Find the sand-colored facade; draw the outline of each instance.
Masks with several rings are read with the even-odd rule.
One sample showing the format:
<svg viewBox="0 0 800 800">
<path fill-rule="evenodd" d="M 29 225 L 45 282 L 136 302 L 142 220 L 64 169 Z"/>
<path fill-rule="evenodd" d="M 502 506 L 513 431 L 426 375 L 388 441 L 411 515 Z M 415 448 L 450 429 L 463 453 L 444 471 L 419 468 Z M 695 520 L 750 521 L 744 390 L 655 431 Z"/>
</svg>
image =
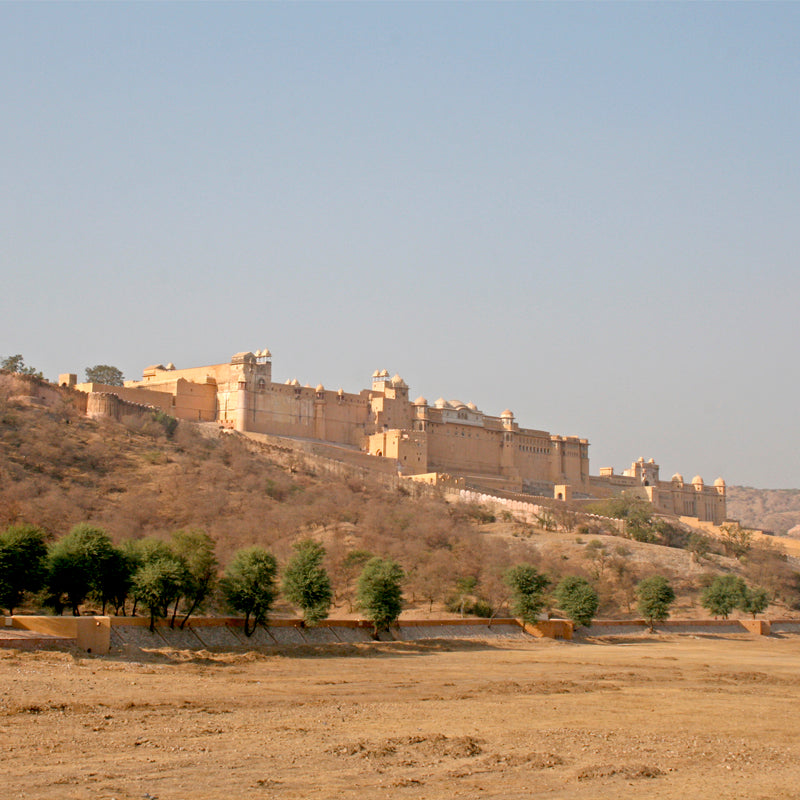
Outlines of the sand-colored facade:
<svg viewBox="0 0 800 800">
<path fill-rule="evenodd" d="M 659 510 L 716 522 L 725 520 L 725 486 L 718 480 L 712 488 L 696 482 L 685 486 L 679 475 L 669 482 L 659 481 L 657 464 L 641 459 L 619 476 L 611 469 L 602 469 L 599 477 L 589 475 L 589 440 L 521 427 L 509 409 L 496 416 L 484 413 L 473 404 L 441 398 L 430 404 L 423 396 L 410 401 L 408 386 L 400 376 L 384 369 L 373 372 L 371 386 L 356 393 L 302 385 L 295 379 L 279 383 L 272 380 L 272 354 L 266 349 L 236 354 L 226 363 L 183 369 L 157 364 L 146 368 L 140 381 L 127 381 L 123 389 L 84 383 L 75 387 L 88 392 L 118 392 L 122 400 L 152 405 L 182 420 L 215 421 L 233 430 L 331 442 L 395 461 L 399 472 L 406 476 L 441 473 L 463 476 L 476 484 L 567 499 L 568 495 L 601 497 L 627 490 L 646 495 Z"/>
<path fill-rule="evenodd" d="M 681 474 L 677 473 L 668 481 L 660 480 L 659 467 L 652 458 L 647 461 L 641 457 L 620 474 L 615 474 L 613 468 L 601 468 L 599 476 L 591 476 L 589 483 L 589 493 L 605 496 L 626 492 L 636 494 L 650 501 L 657 510 L 673 515 L 691 517 L 719 525 L 726 521 L 726 484 L 722 478 L 717 478 L 711 486 L 707 486 L 700 475 L 695 476 L 690 483 L 685 482 Z"/>
<path fill-rule="evenodd" d="M 522 428 L 508 409 L 498 416 L 485 414 L 472 405 L 441 398 L 431 405 L 423 397 L 410 401 L 408 386 L 399 375 L 390 376 L 387 370 L 375 370 L 370 388 L 354 393 L 300 385 L 296 379 L 281 383 L 273 382 L 271 356 L 268 350 L 235 354 L 229 363 L 179 370 L 172 365 L 146 367 L 141 381 L 126 381 L 125 392 L 146 391 L 149 398 L 170 396 L 173 414 L 178 418 L 199 421 L 216 420 L 222 425 L 239 431 L 317 439 L 362 449 L 373 455 L 395 459 L 402 474 L 419 474 L 437 471 L 497 480 L 515 490 L 537 484 L 567 484 L 584 487 L 589 477 L 588 441 L 574 436 L 558 436 L 542 430 Z M 153 403 L 163 409 L 163 401 Z"/>
</svg>

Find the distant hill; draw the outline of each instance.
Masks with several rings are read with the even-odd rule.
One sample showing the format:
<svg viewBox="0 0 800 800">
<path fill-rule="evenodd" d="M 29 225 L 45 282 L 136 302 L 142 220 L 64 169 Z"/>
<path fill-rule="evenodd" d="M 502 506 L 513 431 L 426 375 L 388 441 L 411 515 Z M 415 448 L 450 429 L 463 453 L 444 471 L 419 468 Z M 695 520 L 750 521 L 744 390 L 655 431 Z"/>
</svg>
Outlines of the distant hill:
<svg viewBox="0 0 800 800">
<path fill-rule="evenodd" d="M 800 489 L 764 490 L 738 486 L 729 486 L 727 492 L 727 511 L 730 518 L 737 519 L 746 527 L 770 530 L 779 535 L 789 535 L 800 539 Z"/>
</svg>

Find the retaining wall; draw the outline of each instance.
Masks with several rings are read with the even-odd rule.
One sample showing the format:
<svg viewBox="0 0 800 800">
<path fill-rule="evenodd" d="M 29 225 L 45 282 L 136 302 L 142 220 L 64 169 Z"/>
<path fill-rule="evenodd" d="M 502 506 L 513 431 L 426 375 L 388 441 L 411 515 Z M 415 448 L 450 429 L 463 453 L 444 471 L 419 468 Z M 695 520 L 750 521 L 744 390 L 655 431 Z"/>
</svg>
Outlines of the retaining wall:
<svg viewBox="0 0 800 800">
<path fill-rule="evenodd" d="M 14 629 L 28 631 L 73 641 L 80 647 L 90 653 L 105 654 L 109 652 L 110 647 L 111 627 L 110 618 L 106 616 L 87 617 L 33 616 L 24 616 L 16 615 L 11 618 L 2 617 L 2 630 Z M 11 626 L 6 625 L 10 618 Z"/>
</svg>

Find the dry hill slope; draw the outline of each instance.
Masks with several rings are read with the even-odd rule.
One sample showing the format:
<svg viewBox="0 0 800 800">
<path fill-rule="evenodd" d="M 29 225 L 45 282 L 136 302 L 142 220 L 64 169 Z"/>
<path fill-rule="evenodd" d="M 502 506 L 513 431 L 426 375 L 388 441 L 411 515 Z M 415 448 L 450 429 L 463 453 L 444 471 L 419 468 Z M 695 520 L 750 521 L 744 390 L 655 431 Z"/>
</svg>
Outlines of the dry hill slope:
<svg viewBox="0 0 800 800">
<path fill-rule="evenodd" d="M 339 613 L 352 611 L 354 568 L 349 556 L 355 549 L 397 559 L 406 571 L 405 597 L 425 611 L 461 605 L 459 595 L 470 589 L 466 608 L 492 609 L 502 606 L 507 593 L 501 575 L 511 564 L 531 560 L 557 580 L 567 574 L 584 575 L 596 586 L 601 598 L 600 615 L 635 615 L 633 588 L 639 579 L 662 572 L 676 583 L 684 613 L 704 614 L 697 606 L 698 594 L 711 575 L 721 571 L 738 571 L 751 582 L 767 585 L 783 612 L 799 603 L 798 581 L 791 565 L 774 554 L 752 553 L 741 563 L 713 552 L 699 558 L 677 548 L 631 542 L 598 529 L 549 532 L 511 520 L 487 524 L 487 512 L 465 504 L 451 505 L 437 495 L 416 496 L 367 481 L 318 475 L 302 460 L 285 453 L 278 464 L 263 447 L 237 435 L 220 434 L 216 427 L 181 423 L 170 437 L 156 420 L 129 420 L 126 424 L 92 420 L 78 415 L 55 389 L 45 399 L 31 399 L 29 383 L 5 374 L 0 376 L 0 527 L 22 520 L 43 526 L 55 539 L 79 522 L 90 521 L 105 528 L 115 540 L 150 535 L 164 536 L 183 528 L 203 528 L 216 539 L 219 559 L 224 566 L 237 548 L 258 544 L 270 549 L 285 563 L 294 540 L 311 535 L 325 542 Z"/>
</svg>

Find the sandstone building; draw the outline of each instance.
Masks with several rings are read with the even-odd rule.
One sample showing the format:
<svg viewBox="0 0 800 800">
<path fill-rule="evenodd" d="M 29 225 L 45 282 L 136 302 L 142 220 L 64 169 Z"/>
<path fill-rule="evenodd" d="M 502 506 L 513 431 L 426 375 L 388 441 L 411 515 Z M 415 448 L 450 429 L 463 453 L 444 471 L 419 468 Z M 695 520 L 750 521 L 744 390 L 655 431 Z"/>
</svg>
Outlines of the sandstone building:
<svg viewBox="0 0 800 800">
<path fill-rule="evenodd" d="M 140 381 L 127 381 L 122 388 L 80 383 L 76 388 L 89 393 L 88 411 L 103 414 L 112 394 L 127 402 L 148 404 L 185 421 L 214 422 L 237 431 L 320 440 L 396 461 L 398 472 L 409 477 L 445 473 L 466 478 L 471 484 L 497 490 L 524 492 L 564 499 L 604 496 L 626 490 L 646 497 L 660 510 L 715 522 L 725 520 L 725 486 L 721 479 L 709 488 L 698 477 L 687 487 L 679 475 L 669 482 L 660 481 L 656 464 L 641 459 L 620 475 L 606 468 L 597 476 L 589 476 L 588 439 L 521 427 L 509 409 L 496 416 L 483 413 L 474 404 L 440 398 L 431 404 L 423 397 L 409 399 L 409 387 L 399 375 L 390 376 L 386 369 L 373 372 L 371 388 L 355 393 L 301 385 L 296 379 L 280 383 L 272 381 L 271 352 L 267 349 L 235 354 L 228 363 L 184 369 L 158 364 L 146 368 Z M 59 377 L 59 383 L 75 384 L 74 374 Z"/>
</svg>

